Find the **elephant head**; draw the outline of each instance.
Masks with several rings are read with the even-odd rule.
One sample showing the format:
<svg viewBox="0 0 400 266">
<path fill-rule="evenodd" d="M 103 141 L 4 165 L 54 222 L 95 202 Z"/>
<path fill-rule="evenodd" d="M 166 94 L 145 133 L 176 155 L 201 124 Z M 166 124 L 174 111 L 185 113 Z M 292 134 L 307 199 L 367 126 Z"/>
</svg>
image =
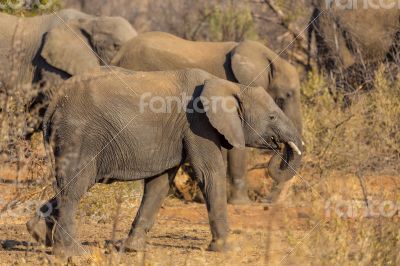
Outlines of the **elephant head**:
<svg viewBox="0 0 400 266">
<path fill-rule="evenodd" d="M 201 96 L 204 106 L 212 102 L 212 108 L 205 109 L 207 117 L 214 128 L 223 136 L 225 141 L 234 147 L 241 148 L 245 146 L 264 149 L 275 150 L 276 153 L 271 160 L 268 168 L 272 178 L 279 182 L 287 181 L 294 176 L 295 172 L 300 166 L 302 150 L 302 143 L 300 135 L 293 123 L 283 112 L 274 101 L 270 95 L 261 87 L 250 87 L 237 84 L 222 80 L 206 80 Z M 280 154 L 277 150 L 279 149 L 279 143 L 285 143 L 284 153 Z M 223 104 L 213 104 L 217 96 Z"/>
<path fill-rule="evenodd" d="M 288 62 L 259 42 L 251 41 L 243 41 L 236 46 L 231 55 L 231 67 L 237 81 L 241 84 L 247 86 L 260 86 L 267 90 L 267 91 L 283 111 L 293 122 L 301 134 L 302 130 L 302 122 L 300 98 L 300 83 L 298 74 L 295 68 Z"/>
<path fill-rule="evenodd" d="M 250 41 L 243 41 L 233 50 L 231 60 L 232 70 L 239 83 L 248 86 L 260 86 L 266 90 L 275 102 L 284 113 L 279 115 L 287 114 L 282 119 L 284 120 L 289 118 L 296 128 L 298 133 L 302 134 L 302 120 L 300 96 L 300 83 L 298 74 L 296 70 L 292 65 L 275 53 L 263 45 L 258 42 Z M 284 181 L 290 179 L 296 173 L 293 171 L 299 167 L 301 159 L 299 154 L 293 152 L 293 148 L 289 144 L 288 137 L 280 137 L 284 144 L 285 143 L 282 154 L 276 153 L 271 159 L 268 167 L 271 177 L 278 181 Z M 289 124 L 290 120 L 285 122 Z M 267 97 L 268 101 L 271 98 Z M 289 165 L 285 162 L 290 162 Z"/>
<path fill-rule="evenodd" d="M 125 19 L 118 17 L 89 17 L 72 20 L 49 31 L 45 37 L 41 55 L 46 61 L 50 65 L 71 75 L 75 75 L 96 67 L 100 65 L 109 64 L 111 60 L 119 50 L 123 43 L 137 35 L 136 31 L 132 27 Z"/>
</svg>

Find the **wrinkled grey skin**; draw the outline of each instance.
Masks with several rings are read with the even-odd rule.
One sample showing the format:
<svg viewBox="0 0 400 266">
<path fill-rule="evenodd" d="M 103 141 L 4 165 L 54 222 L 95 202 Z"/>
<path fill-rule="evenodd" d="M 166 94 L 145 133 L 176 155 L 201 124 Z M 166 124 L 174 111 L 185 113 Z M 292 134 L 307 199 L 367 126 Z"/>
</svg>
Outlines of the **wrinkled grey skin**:
<svg viewBox="0 0 400 266">
<path fill-rule="evenodd" d="M 74 217 L 79 201 L 89 188 L 98 182 L 127 181 L 144 179 L 145 184 L 142 202 L 124 247 L 127 250 L 145 250 L 147 232 L 151 229 L 159 209 L 179 166 L 187 160 L 191 163 L 206 202 L 212 234 L 212 241 L 208 249 L 215 251 L 222 251 L 228 248 L 226 240 L 228 233 L 226 192 L 224 164 L 221 149 L 235 147 L 242 150 L 245 146 L 266 149 L 277 145 L 271 137 L 282 143 L 293 141 L 301 150 L 301 139 L 294 125 L 261 87 L 250 87 L 245 90 L 243 86 L 217 78 L 201 70 L 196 69 L 164 72 L 131 72 L 116 68 L 112 71 L 104 69 L 72 78 L 63 85 L 64 94 L 51 104 L 45 116 L 44 137 L 47 151 L 52 162 L 57 184 L 56 197 L 49 201 L 48 206 L 57 207 L 47 219 L 36 217 L 27 223 L 28 230 L 37 240 L 52 246 L 56 256 L 72 256 L 79 248 L 74 241 Z M 170 96 L 181 96 L 182 92 L 193 97 L 187 104 L 189 111 L 185 112 L 180 108 L 170 108 L 171 112 L 154 112 L 147 108 L 140 109 L 140 95 L 147 92 L 163 97 Z M 224 109 L 218 104 L 207 109 L 191 112 L 192 108 L 199 96 L 202 103 L 213 97 L 223 97 L 232 109 Z M 115 73 L 130 86 L 116 82 Z M 41 210 L 46 213 L 46 204 Z M 54 218 L 57 223 L 54 229 Z M 136 94 L 130 88 L 134 89 Z"/>
<path fill-rule="evenodd" d="M 127 42 L 113 60 L 111 64 L 128 69 L 139 71 L 173 70 L 187 68 L 200 68 L 220 78 L 246 85 L 261 86 L 268 92 L 285 113 L 294 123 L 301 134 L 302 128 L 302 123 L 300 97 L 300 84 L 298 74 L 295 68 L 272 51 L 260 43 L 253 41 L 244 41 L 239 43 L 231 42 L 195 42 L 182 39 L 167 33 L 159 32 L 148 32 L 140 35 Z M 229 176 L 232 180 L 231 193 L 229 202 L 238 204 L 248 202 L 247 188 L 245 180 L 246 170 L 246 151 L 233 149 L 228 152 L 227 160 Z M 286 181 L 292 178 L 300 164 L 300 156 L 295 155 L 291 167 L 281 164 L 281 154 L 275 153 L 269 164 L 269 173 L 278 182 Z M 285 147 L 284 157 L 288 155 L 288 148 Z"/>
<path fill-rule="evenodd" d="M 40 81 L 42 77 L 42 70 L 60 75 L 65 78 L 100 65 L 102 62 L 90 51 L 89 47 L 99 54 L 105 63 L 109 63 L 110 59 L 114 57 L 120 46 L 129 39 L 137 35 L 135 31 L 127 21 L 118 17 L 96 17 L 71 9 L 60 10 L 55 14 L 39 16 L 30 18 L 22 18 L 0 13 L 0 62 L 5 68 L 3 73 L 8 77 L 13 70 L 17 75 L 16 79 L 3 81 L 12 86 L 16 84 L 29 84 Z"/>
<path fill-rule="evenodd" d="M 364 72 L 372 72 L 375 67 L 386 59 L 393 60 L 392 48 L 399 44 L 400 16 L 400 11 L 397 7 L 396 0 L 393 8 L 374 8 L 376 7 L 383 6 L 378 3 L 389 3 L 389 1 L 370 0 L 366 7 L 363 1 L 342 1 L 342 5 L 337 4 L 337 0 L 332 1 L 328 7 L 325 0 L 315 0 L 314 6 L 315 6 L 311 19 L 311 26 L 309 29 L 309 47 L 312 48 L 314 36 L 315 38 L 317 56 L 316 57 L 319 68 L 325 70 L 332 76 L 343 79 L 353 79 L 359 77 L 351 77 L 356 75 L 364 79 L 369 77 Z M 353 4 L 351 9 L 349 4 Z M 362 83 L 366 80 L 360 80 Z"/>
</svg>

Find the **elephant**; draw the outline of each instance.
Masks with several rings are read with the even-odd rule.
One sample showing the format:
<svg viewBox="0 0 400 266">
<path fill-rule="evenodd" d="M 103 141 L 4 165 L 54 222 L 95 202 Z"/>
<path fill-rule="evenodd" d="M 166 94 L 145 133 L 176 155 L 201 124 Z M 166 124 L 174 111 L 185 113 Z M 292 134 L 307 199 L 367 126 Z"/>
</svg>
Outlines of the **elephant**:
<svg viewBox="0 0 400 266">
<path fill-rule="evenodd" d="M 118 17 L 96 17 L 71 9 L 64 9 L 55 14 L 24 18 L 0 13 L 0 60 L 5 74 L 16 71 L 18 75 L 11 85 L 18 83 L 31 83 L 39 79 L 37 70 L 43 68 L 48 69 L 52 67 L 71 75 L 95 63 L 99 64 L 97 59 L 88 48 L 80 44 L 85 42 L 92 45 L 92 49 L 107 61 L 113 57 L 122 43 L 137 35 L 135 31 L 126 20 Z M 75 65 L 65 61 L 76 61 Z"/>
<path fill-rule="evenodd" d="M 34 68 L 32 62 L 40 49 L 43 37 L 51 29 L 60 25 L 65 21 L 81 18 L 87 18 L 89 16 L 81 12 L 69 9 L 59 11 L 59 17 L 52 15 L 48 15 L 26 18 L 18 17 L 4 13 L 0 13 L 0 61 L 2 69 L 3 78 L 3 82 L 13 82 L 9 85 L 14 85 L 16 83 L 30 83 L 33 79 Z M 6 78 L 12 71 L 17 72 L 17 76 L 11 81 L 5 81 Z"/>
<path fill-rule="evenodd" d="M 229 250 L 225 174 L 221 147 L 242 149 L 246 146 L 264 149 L 278 148 L 279 143 L 287 143 L 291 150 L 286 160 L 294 160 L 294 153 L 301 154 L 302 146 L 300 135 L 291 121 L 262 87 L 247 87 L 221 79 L 199 69 L 188 69 L 171 71 L 137 72 L 116 68 L 110 69 L 105 67 L 71 78 L 63 83 L 61 93 L 50 105 L 46 113 L 43 130 L 46 150 L 52 164 L 56 182 L 56 196 L 42 206 L 41 211 L 27 223 L 28 230 L 35 239 L 53 247 L 54 255 L 61 257 L 73 256 L 78 247 L 74 240 L 74 217 L 80 198 L 96 183 L 103 182 L 144 180 L 144 192 L 142 200 L 128 237 L 124 242 L 123 248 L 128 251 L 144 250 L 146 246 L 146 234 L 150 230 L 179 166 L 187 161 L 191 163 L 206 202 L 212 236 L 209 251 Z M 116 76 L 125 82 L 115 82 Z"/>
<path fill-rule="evenodd" d="M 59 79 L 66 79 L 75 74 L 109 63 L 123 43 L 138 34 L 127 21 L 119 17 L 96 17 L 71 9 L 65 9 L 54 14 L 25 18 L 0 13 L 0 79 L 7 87 L 39 85 L 39 90 L 25 100 L 28 110 L 35 110 L 38 105 L 42 110 L 36 111 L 43 114 L 48 101 L 47 93 L 43 93 L 46 82 L 50 83 Z M 32 125 L 28 125 L 30 132 L 40 128 L 40 114 L 33 114 L 36 120 Z M 97 52 L 96 56 L 92 51 Z M 42 104 L 46 106 L 41 108 Z"/>
<path fill-rule="evenodd" d="M 127 42 L 120 50 L 112 61 L 112 65 L 139 71 L 175 70 L 186 68 L 200 68 L 220 78 L 246 85 L 262 86 L 269 93 L 284 112 L 294 123 L 301 134 L 302 128 L 302 123 L 300 97 L 300 83 L 298 73 L 293 66 L 268 48 L 256 41 L 228 42 L 197 42 L 185 40 L 170 34 L 161 32 L 149 32 L 141 34 Z M 246 160 L 246 151 L 233 149 L 228 151 L 227 161 L 229 176 L 232 181 L 231 188 L 231 193 L 228 201 L 233 204 L 240 204 L 249 202 L 245 178 L 247 165 Z M 281 165 L 280 154 L 276 153 L 271 159 L 268 167 L 270 176 L 277 181 L 281 182 L 289 180 L 295 174 L 292 170 Z"/>
<path fill-rule="evenodd" d="M 73 76 L 98 67 L 101 65 L 109 65 L 112 58 L 114 58 L 123 44 L 138 34 L 128 21 L 120 17 L 107 17 L 91 17 L 88 19 L 82 19 L 71 21 L 49 31 L 46 37 L 41 50 L 41 56 L 45 62 L 42 61 L 41 67 L 46 70 L 49 68 L 51 73 L 53 68 L 61 71 L 66 78 Z"/>
<path fill-rule="evenodd" d="M 348 1 L 344 3 L 340 1 L 333 0 L 328 2 L 324 0 L 319 0 L 314 2 L 314 10 L 312 14 L 308 36 L 310 55 L 313 47 L 314 36 L 315 37 L 316 51 L 316 56 L 318 68 L 324 70 L 332 77 L 338 80 L 341 87 L 347 90 L 352 89 L 353 85 L 358 86 L 371 80 L 369 76 L 372 70 L 374 70 L 378 64 L 386 60 L 400 62 L 397 54 L 399 42 L 400 18 L 400 10 L 395 2 L 391 2 L 392 5 L 388 6 L 389 2 L 375 0 L 367 1 Z"/>
</svg>

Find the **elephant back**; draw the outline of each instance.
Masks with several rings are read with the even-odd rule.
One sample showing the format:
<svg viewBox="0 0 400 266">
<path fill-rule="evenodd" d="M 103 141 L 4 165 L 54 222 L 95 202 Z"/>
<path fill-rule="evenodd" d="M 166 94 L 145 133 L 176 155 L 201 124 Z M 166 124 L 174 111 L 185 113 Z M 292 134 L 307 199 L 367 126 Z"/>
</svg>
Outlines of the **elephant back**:
<svg viewBox="0 0 400 266">
<path fill-rule="evenodd" d="M 218 77 L 228 79 L 232 76 L 227 70 L 223 68 L 231 50 L 237 45 L 235 42 L 196 42 L 183 39 L 167 33 L 159 32 L 150 32 L 141 34 L 127 42 L 123 46 L 110 64 L 137 71 L 156 71 L 175 70 L 187 68 L 200 68 Z"/>
</svg>

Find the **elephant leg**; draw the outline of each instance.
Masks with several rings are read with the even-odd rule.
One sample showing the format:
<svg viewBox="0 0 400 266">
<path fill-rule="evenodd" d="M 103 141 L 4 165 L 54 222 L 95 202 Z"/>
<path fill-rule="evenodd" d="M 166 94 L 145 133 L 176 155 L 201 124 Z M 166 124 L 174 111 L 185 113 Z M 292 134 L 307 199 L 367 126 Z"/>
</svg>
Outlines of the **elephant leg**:
<svg viewBox="0 0 400 266">
<path fill-rule="evenodd" d="M 76 168 L 82 170 L 76 173 L 75 171 L 71 171 L 67 176 L 73 178 L 65 178 L 66 176 L 61 175 L 57 177 L 58 191 L 56 198 L 58 208 L 57 212 L 58 212 L 57 218 L 54 222 L 53 245 L 53 254 L 57 257 L 65 258 L 70 256 L 79 255 L 87 252 L 75 237 L 75 217 L 79 202 L 92 184 L 95 176 L 95 170 L 93 166 L 83 166 L 83 168 Z"/>
<path fill-rule="evenodd" d="M 186 156 L 193 168 L 197 180 L 206 202 L 210 227 L 212 235 L 212 240 L 207 249 L 211 251 L 225 251 L 229 249 L 228 239 L 229 229 L 227 215 L 226 175 L 226 170 L 220 144 L 220 135 L 216 133 L 214 128 L 210 124 L 206 116 L 200 116 L 190 131 L 185 135 L 184 142 L 184 149 Z M 196 132 L 202 132 L 201 136 Z"/>
<path fill-rule="evenodd" d="M 36 241 L 47 246 L 52 246 L 53 243 L 52 238 L 52 233 L 54 226 L 54 222 L 57 218 L 58 214 L 58 209 L 57 202 L 56 198 L 53 198 L 39 208 L 41 209 L 36 212 L 35 216 L 26 223 L 27 229 L 28 231 Z"/>
<path fill-rule="evenodd" d="M 229 150 L 227 159 L 228 169 L 228 175 L 231 179 L 230 194 L 228 201 L 231 204 L 246 204 L 251 202 L 248 195 L 248 191 L 246 179 L 247 155 L 246 149 L 240 149 L 234 148 Z"/>
<path fill-rule="evenodd" d="M 194 201 L 200 203 L 205 203 L 204 196 L 203 198 L 203 194 L 200 189 L 200 191 L 198 191 L 194 198 Z M 225 171 L 227 170 L 226 168 L 228 164 L 228 150 L 226 149 L 222 149 L 222 154 L 225 167 Z"/>
<path fill-rule="evenodd" d="M 155 221 L 155 219 L 164 199 L 167 195 L 170 187 L 170 182 L 176 175 L 178 168 L 174 168 L 166 173 L 159 176 L 148 179 L 145 179 L 144 192 L 140 206 L 133 223 L 127 239 L 124 244 L 124 249 L 128 251 L 143 251 L 146 247 L 146 235 L 152 227 Z"/>
<path fill-rule="evenodd" d="M 216 171 L 210 175 L 205 174 L 198 176 L 198 182 L 206 202 L 208 212 L 209 220 L 212 236 L 212 240 L 207 250 L 214 251 L 224 251 L 228 249 L 227 242 L 228 232 L 227 211 L 226 188 L 226 177 L 224 171 Z"/>
</svg>

